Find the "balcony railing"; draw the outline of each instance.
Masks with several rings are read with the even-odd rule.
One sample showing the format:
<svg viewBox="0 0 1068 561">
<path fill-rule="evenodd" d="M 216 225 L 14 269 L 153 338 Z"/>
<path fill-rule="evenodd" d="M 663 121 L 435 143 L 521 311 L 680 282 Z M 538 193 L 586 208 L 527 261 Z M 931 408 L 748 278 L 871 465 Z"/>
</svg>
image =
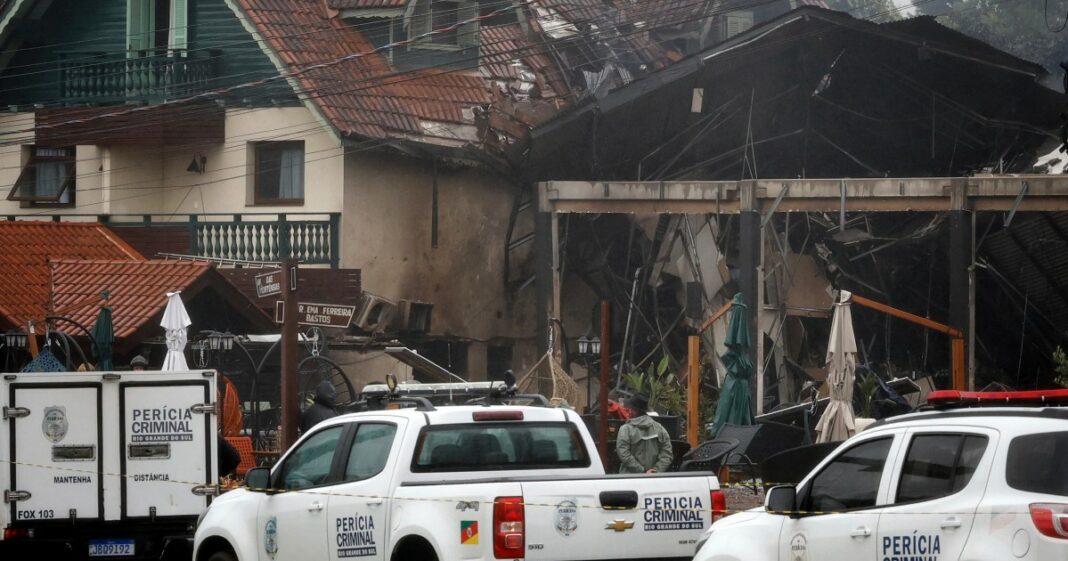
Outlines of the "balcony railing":
<svg viewBox="0 0 1068 561">
<path fill-rule="evenodd" d="M 210 81 L 216 77 L 217 51 L 190 51 L 171 50 L 124 52 L 66 51 L 60 53 L 58 62 L 60 97 L 64 102 L 83 102 L 158 101 L 194 95 L 206 90 Z"/>
<path fill-rule="evenodd" d="M 320 264 L 338 268 L 340 259 L 340 213 L 244 213 L 246 214 L 152 215 L 113 214 L 109 215 L 59 214 L 49 217 L 54 221 L 97 221 L 106 224 L 121 237 L 147 257 L 178 254 L 231 263 L 252 263 L 275 262 L 291 257 L 305 264 Z M 7 220 L 40 220 L 50 218 L 35 214 L 31 216 L 8 215 Z"/>
<path fill-rule="evenodd" d="M 193 235 L 192 254 L 201 257 L 241 261 L 277 261 L 290 256 L 302 262 L 312 264 L 329 264 L 336 268 L 338 263 L 338 230 L 340 214 L 332 213 L 327 220 L 303 220 L 298 216 L 279 214 L 276 221 L 246 221 L 247 215 L 235 215 L 233 221 L 200 221 L 193 215 L 191 224 Z"/>
</svg>

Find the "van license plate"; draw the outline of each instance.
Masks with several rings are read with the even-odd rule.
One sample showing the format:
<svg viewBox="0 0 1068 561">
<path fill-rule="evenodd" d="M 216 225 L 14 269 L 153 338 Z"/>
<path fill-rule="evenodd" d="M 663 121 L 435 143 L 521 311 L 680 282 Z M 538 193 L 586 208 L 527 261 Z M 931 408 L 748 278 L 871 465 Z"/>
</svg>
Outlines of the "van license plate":
<svg viewBox="0 0 1068 561">
<path fill-rule="evenodd" d="M 135 541 L 131 539 L 126 540 L 121 539 L 117 540 L 90 540 L 88 548 L 88 557 L 123 557 L 135 555 Z"/>
</svg>

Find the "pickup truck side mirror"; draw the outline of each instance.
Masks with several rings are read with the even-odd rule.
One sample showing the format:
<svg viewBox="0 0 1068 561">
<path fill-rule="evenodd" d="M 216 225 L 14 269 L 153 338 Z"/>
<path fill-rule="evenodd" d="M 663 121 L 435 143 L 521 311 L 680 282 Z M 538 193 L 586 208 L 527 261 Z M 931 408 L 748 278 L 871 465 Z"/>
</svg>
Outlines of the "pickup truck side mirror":
<svg viewBox="0 0 1068 561">
<path fill-rule="evenodd" d="M 249 470 L 245 476 L 245 484 L 248 490 L 255 492 L 264 492 L 272 495 L 274 491 L 270 489 L 270 480 L 271 476 L 270 469 L 265 467 L 257 467 Z"/>
<path fill-rule="evenodd" d="M 796 516 L 797 506 L 797 494 L 796 487 L 792 486 L 777 486 L 770 489 L 766 496 L 765 505 L 765 509 L 768 513 L 775 514 L 784 514 L 792 517 Z"/>
</svg>

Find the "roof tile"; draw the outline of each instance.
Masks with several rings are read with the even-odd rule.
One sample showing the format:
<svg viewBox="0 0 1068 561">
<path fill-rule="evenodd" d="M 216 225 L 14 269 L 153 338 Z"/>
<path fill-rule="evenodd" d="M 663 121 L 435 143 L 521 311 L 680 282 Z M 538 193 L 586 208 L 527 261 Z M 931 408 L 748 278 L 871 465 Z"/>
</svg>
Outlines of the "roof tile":
<svg viewBox="0 0 1068 561">
<path fill-rule="evenodd" d="M 5 240 L 0 255 L 0 317 L 13 326 L 46 314 L 48 307 L 50 279 L 50 260 L 63 259 L 102 259 L 132 261 L 141 261 L 145 258 L 105 227 L 97 223 L 22 221 L 0 221 L 0 239 Z"/>
<path fill-rule="evenodd" d="M 74 260 L 54 260 L 53 284 L 57 309 L 76 304 L 105 290 L 109 291 L 111 295 L 109 302 L 113 312 L 115 338 L 127 337 L 162 312 L 166 305 L 166 293 L 184 290 L 209 271 L 212 265 L 205 262 L 154 260 L 143 260 L 135 262 L 115 260 L 87 261 Z M 84 307 L 69 314 L 71 318 L 88 326 L 93 324 L 98 311 L 96 306 Z"/>
</svg>

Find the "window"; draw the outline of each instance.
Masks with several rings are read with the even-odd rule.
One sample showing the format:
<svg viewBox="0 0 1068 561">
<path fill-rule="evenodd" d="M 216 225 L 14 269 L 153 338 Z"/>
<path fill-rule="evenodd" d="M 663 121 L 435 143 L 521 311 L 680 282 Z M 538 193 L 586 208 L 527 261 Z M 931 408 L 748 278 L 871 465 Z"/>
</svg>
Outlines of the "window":
<svg viewBox="0 0 1068 561">
<path fill-rule="evenodd" d="M 985 436 L 969 435 L 935 434 L 915 436 L 910 444 L 903 466 L 896 497 L 897 503 L 929 500 L 950 495 L 962 489 L 970 480 L 986 448 L 987 440 Z"/>
<path fill-rule="evenodd" d="M 425 472 L 490 471 L 528 469 L 557 469 L 590 466 L 590 461 L 581 438 L 574 426 L 569 423 L 487 423 L 461 425 L 436 425 L 423 430 L 416 448 L 412 472 Z"/>
<path fill-rule="evenodd" d="M 1006 478 L 1009 486 L 1021 491 L 1064 496 L 1068 496 L 1068 472 L 1065 468 L 1068 463 L 1068 432 L 1051 432 L 1015 437 L 1010 444 L 1007 457 Z"/>
<path fill-rule="evenodd" d="M 284 490 L 295 490 L 304 489 L 330 483 L 330 476 L 335 450 L 338 446 L 343 426 L 333 426 L 318 432 L 314 434 L 306 440 L 291 454 L 286 459 L 278 473 L 275 485 L 281 485 Z"/>
<path fill-rule="evenodd" d="M 475 21 L 479 14 L 479 5 L 476 1 L 430 0 L 415 0 L 409 6 L 404 18 L 409 38 L 415 38 L 434 31 L 434 33 L 417 41 L 412 47 L 423 48 L 460 49 L 479 46 L 479 22 Z"/>
<path fill-rule="evenodd" d="M 359 425 L 355 440 L 350 451 L 344 477 L 344 481 L 356 481 L 373 477 L 382 471 L 387 463 L 396 431 L 396 426 L 391 424 L 366 423 Z"/>
<path fill-rule="evenodd" d="M 892 438 L 880 438 L 856 445 L 838 456 L 821 471 L 811 482 L 804 510 L 823 512 L 831 512 L 865 508 L 875 506 L 880 482 L 887 456 L 892 442 Z"/>
<path fill-rule="evenodd" d="M 59 148 L 34 146 L 28 148 L 30 156 L 8 196 L 8 200 L 19 201 L 35 206 L 72 206 L 74 202 L 75 170 L 75 147 Z"/>
<path fill-rule="evenodd" d="M 129 57 L 146 57 L 169 51 L 171 55 L 184 52 L 188 45 L 188 0 L 127 0 L 127 48 Z"/>
<path fill-rule="evenodd" d="M 255 204 L 302 204 L 304 197 L 304 144 L 301 140 L 293 142 L 261 142 L 255 144 Z"/>
</svg>

